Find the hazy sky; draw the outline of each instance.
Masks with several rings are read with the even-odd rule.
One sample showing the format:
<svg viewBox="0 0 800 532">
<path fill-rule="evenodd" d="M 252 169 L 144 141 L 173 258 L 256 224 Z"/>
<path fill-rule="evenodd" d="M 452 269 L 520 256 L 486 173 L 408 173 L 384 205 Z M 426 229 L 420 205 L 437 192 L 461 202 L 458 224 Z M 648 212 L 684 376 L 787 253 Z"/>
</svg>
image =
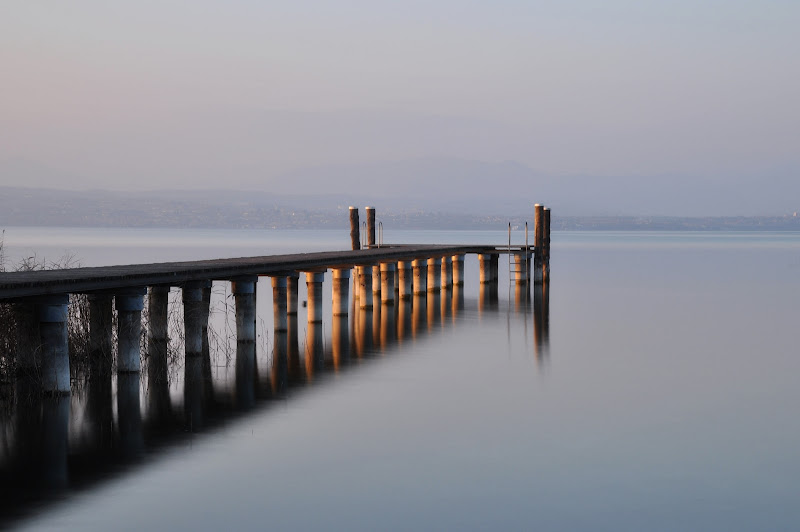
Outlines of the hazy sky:
<svg viewBox="0 0 800 532">
<path fill-rule="evenodd" d="M 174 0 L 37 2 L 28 0 L 6 0 L 0 3 L 0 168 L 3 184 L 52 184 L 70 175 L 70 186 L 116 188 L 177 186 L 265 188 L 287 171 L 314 166 L 373 163 L 428 157 L 519 162 L 547 176 L 625 176 L 653 180 L 697 177 L 730 186 L 761 179 L 794 179 L 800 166 L 800 3 L 796 0 L 623 0 L 547 2 L 534 0 L 456 1 L 295 1 L 291 2 Z"/>
</svg>

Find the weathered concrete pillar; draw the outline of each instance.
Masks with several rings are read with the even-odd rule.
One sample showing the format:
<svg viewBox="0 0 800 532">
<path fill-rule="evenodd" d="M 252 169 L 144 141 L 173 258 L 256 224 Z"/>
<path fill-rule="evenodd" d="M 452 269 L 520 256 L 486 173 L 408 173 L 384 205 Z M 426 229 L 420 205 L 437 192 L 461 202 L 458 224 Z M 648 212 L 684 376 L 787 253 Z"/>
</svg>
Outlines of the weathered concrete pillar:
<svg viewBox="0 0 800 532">
<path fill-rule="evenodd" d="M 360 282 L 359 291 L 359 306 L 363 309 L 369 309 L 373 308 L 373 294 L 372 287 L 373 283 L 372 276 L 372 266 L 370 265 L 357 266 L 359 284 Z"/>
<path fill-rule="evenodd" d="M 171 406 L 169 392 L 167 355 L 168 351 L 168 304 L 170 287 L 166 286 L 152 286 L 148 290 L 147 371 L 148 388 L 147 393 L 147 400 L 150 416 L 157 422 L 166 421 L 171 416 Z"/>
<path fill-rule="evenodd" d="M 42 391 L 57 394 L 70 394 L 70 374 L 67 327 L 69 298 L 68 293 L 38 298 L 36 311 L 38 320 L 41 346 L 41 381 Z"/>
<path fill-rule="evenodd" d="M 235 373 L 237 403 L 240 407 L 249 408 L 255 404 L 256 339 L 256 287 L 257 277 L 249 277 L 245 278 L 238 278 L 232 281 L 232 290 L 235 302 L 237 345 Z"/>
<path fill-rule="evenodd" d="M 287 290 L 287 315 L 296 315 L 298 312 L 298 285 L 299 273 L 295 272 L 289 273 L 286 278 Z"/>
<path fill-rule="evenodd" d="M 141 333 L 141 312 L 143 308 L 143 296 L 146 292 L 145 288 L 122 291 L 115 294 L 115 306 L 117 311 L 118 331 L 117 372 L 139 372 L 141 368 L 140 339 Z"/>
<path fill-rule="evenodd" d="M 521 251 L 514 254 L 513 258 L 515 263 L 514 269 L 515 277 L 515 283 L 518 285 L 528 285 L 528 276 L 529 264 L 531 257 L 527 251 Z"/>
<path fill-rule="evenodd" d="M 287 281 L 285 276 L 271 278 L 273 290 L 273 302 L 274 332 L 285 332 L 287 329 Z"/>
<path fill-rule="evenodd" d="M 452 285 L 453 281 L 452 266 L 452 256 L 446 256 L 441 258 L 441 287 L 444 289 L 449 289 Z"/>
<path fill-rule="evenodd" d="M 381 281 L 380 264 L 372 266 L 372 291 L 374 295 L 373 297 L 377 297 L 380 301 L 381 293 Z"/>
<path fill-rule="evenodd" d="M 140 377 L 138 373 L 117 373 L 117 399 L 118 421 L 118 432 L 120 440 L 120 448 L 122 456 L 127 459 L 132 459 L 141 455 L 144 451 L 144 442 L 142 430 L 142 420 L 140 404 Z"/>
<path fill-rule="evenodd" d="M 394 305 L 395 289 L 394 285 L 395 279 L 396 263 L 390 262 L 385 262 L 380 264 L 381 298 L 382 305 Z"/>
<path fill-rule="evenodd" d="M 427 290 L 427 261 L 423 259 L 416 259 L 412 261 L 413 281 L 413 294 L 426 294 Z"/>
<path fill-rule="evenodd" d="M 410 299 L 413 293 L 413 277 L 412 262 L 407 260 L 397 262 L 397 285 L 398 297 L 401 299 Z"/>
<path fill-rule="evenodd" d="M 332 355 L 334 371 L 338 369 L 349 361 L 349 338 L 348 317 L 345 315 L 336 315 L 332 317 L 331 332 Z"/>
<path fill-rule="evenodd" d="M 192 282 L 185 284 L 182 288 L 182 299 L 184 310 L 184 341 L 185 355 L 188 357 L 196 357 L 201 358 L 202 354 L 202 321 L 203 315 L 202 304 L 203 300 L 202 283 Z"/>
<path fill-rule="evenodd" d="M 480 284 L 486 284 L 492 282 L 491 259 L 491 254 L 478 254 L 479 264 L 479 276 Z"/>
<path fill-rule="evenodd" d="M 350 227 L 351 245 L 353 250 L 361 250 L 360 241 L 360 226 L 358 209 L 354 206 L 350 206 L 349 209 Z"/>
<path fill-rule="evenodd" d="M 441 258 L 438 257 L 434 258 L 429 258 L 427 261 L 427 288 L 428 292 L 437 292 L 441 290 Z"/>
<path fill-rule="evenodd" d="M 336 268 L 332 270 L 332 316 L 347 316 L 349 305 L 349 289 L 351 273 L 351 268 Z"/>
<path fill-rule="evenodd" d="M 323 312 L 322 302 L 323 292 L 322 290 L 324 278 L 324 272 L 306 272 L 307 296 L 307 318 L 309 323 L 316 322 L 322 322 Z"/>
<path fill-rule="evenodd" d="M 369 248 L 376 247 L 376 232 L 375 217 L 376 213 L 374 207 L 367 206 L 365 209 L 366 215 L 367 244 Z"/>
<path fill-rule="evenodd" d="M 453 285 L 462 286 L 464 285 L 465 275 L 465 254 L 457 254 L 452 256 L 452 281 Z"/>
</svg>

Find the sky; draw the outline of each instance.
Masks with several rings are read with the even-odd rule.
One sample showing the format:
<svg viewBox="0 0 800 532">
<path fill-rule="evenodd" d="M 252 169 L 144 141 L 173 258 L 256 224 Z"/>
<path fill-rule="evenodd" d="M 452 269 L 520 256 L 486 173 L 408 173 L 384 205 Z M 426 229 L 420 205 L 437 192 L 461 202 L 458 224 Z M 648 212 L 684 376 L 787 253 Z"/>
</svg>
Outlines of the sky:
<svg viewBox="0 0 800 532">
<path fill-rule="evenodd" d="M 603 183 L 635 182 L 656 187 L 696 180 L 720 194 L 762 189 L 759 210 L 776 212 L 790 207 L 786 198 L 795 193 L 800 160 L 800 59 L 800 1 L 682 0 L 449 1 L 300 1 L 286 2 L 178 0 L 36 2 L 7 0 L 0 4 L 0 184 L 122 190 L 172 188 L 292 191 L 290 176 L 367 165 L 379 174 L 381 166 L 423 159 L 496 164 L 499 172 L 513 162 L 556 187 L 577 177 Z M 379 191 L 386 183 L 376 174 L 368 185 Z M 669 207 L 654 200 L 651 210 L 668 214 Z M 316 176 L 321 191 L 336 185 Z M 714 211 L 711 194 L 703 202 Z"/>
</svg>

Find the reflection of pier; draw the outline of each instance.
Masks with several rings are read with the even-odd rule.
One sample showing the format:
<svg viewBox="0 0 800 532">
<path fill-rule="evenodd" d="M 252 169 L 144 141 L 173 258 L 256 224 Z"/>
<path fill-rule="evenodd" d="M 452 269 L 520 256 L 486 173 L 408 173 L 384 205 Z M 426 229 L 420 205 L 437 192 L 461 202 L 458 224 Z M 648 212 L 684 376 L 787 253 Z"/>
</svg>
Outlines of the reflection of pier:
<svg viewBox="0 0 800 532">
<path fill-rule="evenodd" d="M 464 310 L 465 254 L 478 254 L 480 288 L 478 309 L 482 312 L 498 308 L 498 256 L 509 251 L 547 255 L 543 246 L 515 250 L 491 246 L 387 246 L 346 251 L 207 261 L 0 274 L 0 302 L 14 305 L 28 321 L 20 324 L 18 372 L 28 377 L 16 381 L 11 481 L 4 490 L 23 484 L 23 492 L 8 496 L 3 508 L 34 496 L 25 491 L 63 490 L 81 476 L 94 476 L 109 462 L 142 459 L 155 434 L 173 431 L 178 423 L 183 434 L 199 431 L 235 414 L 254 409 L 262 397 L 284 398 L 289 389 L 318 381 L 328 372 L 341 372 L 363 360 L 452 325 Z M 234 376 L 231 397 L 214 388 L 208 340 L 212 281 L 230 282 L 235 318 Z M 80 376 L 70 367 L 69 314 L 72 294 L 88 294 L 88 372 L 84 418 L 85 450 L 68 450 L 71 390 Z M 181 289 L 183 362 L 181 400 L 171 397 L 168 352 L 171 331 L 168 311 L 170 288 Z M 270 367 L 258 367 L 257 348 L 258 299 L 272 299 L 273 312 Z M 535 310 L 537 346 L 547 344 L 547 314 Z M 298 320 L 298 282 L 304 273 L 307 298 L 304 324 Z M 331 288 L 330 326 L 323 318 L 323 286 L 327 278 Z M 546 288 L 534 283 L 534 308 L 546 308 Z M 68 464 L 76 460 L 94 473 L 82 473 Z M 259 277 L 270 277 L 272 291 L 265 292 Z M 544 293 L 543 303 L 537 304 L 537 293 Z"/>
</svg>

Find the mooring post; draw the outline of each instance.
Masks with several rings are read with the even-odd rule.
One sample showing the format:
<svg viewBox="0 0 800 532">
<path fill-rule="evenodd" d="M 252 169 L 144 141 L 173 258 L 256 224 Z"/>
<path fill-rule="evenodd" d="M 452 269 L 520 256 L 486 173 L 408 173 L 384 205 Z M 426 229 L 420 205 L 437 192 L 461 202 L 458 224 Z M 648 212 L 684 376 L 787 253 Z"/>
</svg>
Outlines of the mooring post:
<svg viewBox="0 0 800 532">
<path fill-rule="evenodd" d="M 273 310 L 274 332 L 287 332 L 287 279 L 285 276 L 271 277 L 273 292 Z"/>
<path fill-rule="evenodd" d="M 534 222 L 535 226 L 534 233 L 534 245 L 535 247 L 533 279 L 534 283 L 539 284 L 543 282 L 544 244 L 544 207 L 538 203 L 534 205 Z"/>
<path fill-rule="evenodd" d="M 465 254 L 457 254 L 452 256 L 452 284 L 459 286 L 463 286 L 465 277 L 464 276 Z"/>
<path fill-rule="evenodd" d="M 374 207 L 367 206 L 365 209 L 366 213 L 367 235 L 367 247 L 371 248 L 375 247 L 376 243 L 376 228 L 375 219 L 376 213 Z"/>
<path fill-rule="evenodd" d="M 256 276 L 232 279 L 231 286 L 235 303 L 237 350 L 235 372 L 237 404 L 245 408 L 252 406 L 255 402 L 255 392 L 254 381 L 256 362 Z"/>
<path fill-rule="evenodd" d="M 439 292 L 441 289 L 441 257 L 436 257 L 427 259 L 427 288 L 428 292 Z"/>
<path fill-rule="evenodd" d="M 452 256 L 445 256 L 441 258 L 441 287 L 446 290 L 452 286 L 452 280 L 453 276 L 452 271 Z"/>
<path fill-rule="evenodd" d="M 42 357 L 41 362 L 42 391 L 57 394 L 70 394 L 70 374 L 67 327 L 69 298 L 69 294 L 60 294 L 41 298 L 37 302 L 37 316 L 39 324 Z"/>
<path fill-rule="evenodd" d="M 544 224 L 543 231 L 543 246 L 544 250 L 543 267 L 543 281 L 547 282 L 549 278 L 550 268 L 549 259 L 550 261 L 550 208 L 546 207 L 543 210 Z"/>
<path fill-rule="evenodd" d="M 381 297 L 382 304 L 387 305 L 393 305 L 394 303 L 395 287 L 394 289 L 395 279 L 396 263 L 390 262 L 381 262 L 380 267 Z"/>
<path fill-rule="evenodd" d="M 349 208 L 350 228 L 351 244 L 353 250 L 361 250 L 360 239 L 360 228 L 358 208 L 351 206 Z"/>
<path fill-rule="evenodd" d="M 141 368 L 140 351 L 141 319 L 141 312 L 143 308 L 143 296 L 146 292 L 146 288 L 121 291 L 115 294 L 115 306 L 117 311 L 118 331 L 117 372 L 139 372 Z"/>
<path fill-rule="evenodd" d="M 347 316 L 349 304 L 349 289 L 351 273 L 351 268 L 334 268 L 332 271 L 332 312 L 333 316 Z"/>
<path fill-rule="evenodd" d="M 307 295 L 308 299 L 307 308 L 307 321 L 310 323 L 317 323 L 322 322 L 323 313 L 322 302 L 322 290 L 324 278 L 324 272 L 306 272 Z"/>
<path fill-rule="evenodd" d="M 412 262 L 407 260 L 403 260 L 397 262 L 397 290 L 399 299 L 410 299 L 413 292 L 413 284 Z"/>
<path fill-rule="evenodd" d="M 415 259 L 412 261 L 413 281 L 413 294 L 427 294 L 427 261 L 424 259 Z"/>
<path fill-rule="evenodd" d="M 359 283 L 359 304 L 362 309 L 373 309 L 373 267 L 370 265 L 362 265 L 357 267 Z"/>
<path fill-rule="evenodd" d="M 298 312 L 298 286 L 299 272 L 291 272 L 286 276 L 287 290 L 287 315 L 296 315 Z"/>
</svg>

